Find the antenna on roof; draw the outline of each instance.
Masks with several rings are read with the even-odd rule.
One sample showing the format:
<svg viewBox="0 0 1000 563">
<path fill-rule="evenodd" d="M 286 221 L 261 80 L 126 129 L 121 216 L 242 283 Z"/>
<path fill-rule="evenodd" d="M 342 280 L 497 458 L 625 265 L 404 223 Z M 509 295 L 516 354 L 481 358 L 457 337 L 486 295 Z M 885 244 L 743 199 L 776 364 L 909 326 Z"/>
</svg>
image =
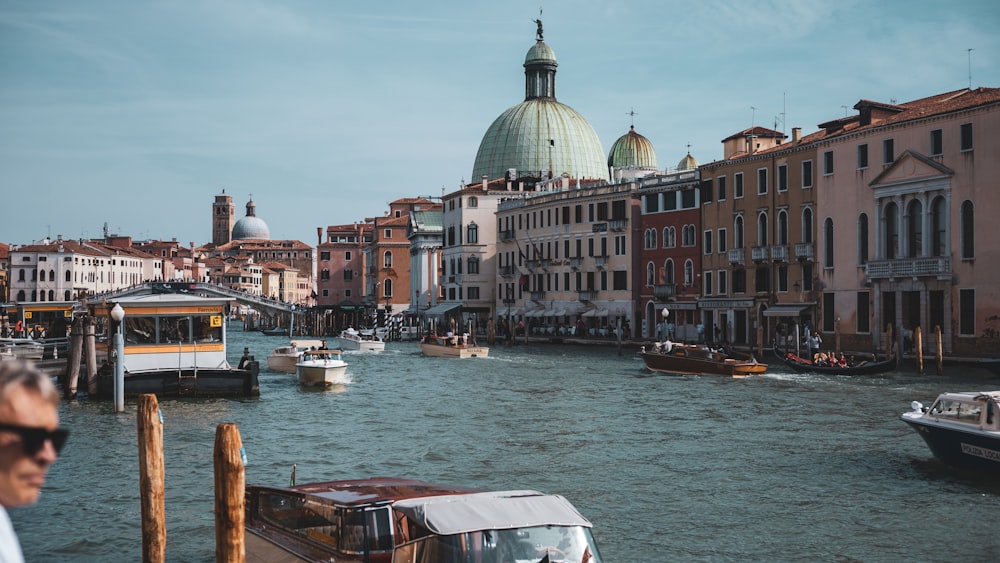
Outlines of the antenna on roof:
<svg viewBox="0 0 1000 563">
<path fill-rule="evenodd" d="M 848 113 L 848 106 L 844 105 L 840 106 L 844 109 L 844 116 L 847 117 Z"/>
<path fill-rule="evenodd" d="M 975 49 L 971 48 L 968 48 L 967 51 L 968 55 L 969 81 L 969 88 L 971 91 L 972 87 L 972 83 L 971 64 L 971 52 Z"/>
<path fill-rule="evenodd" d="M 750 133 L 752 134 L 753 133 L 753 129 L 755 125 L 755 113 L 757 108 L 753 106 L 749 106 L 752 111 L 752 120 Z"/>
</svg>

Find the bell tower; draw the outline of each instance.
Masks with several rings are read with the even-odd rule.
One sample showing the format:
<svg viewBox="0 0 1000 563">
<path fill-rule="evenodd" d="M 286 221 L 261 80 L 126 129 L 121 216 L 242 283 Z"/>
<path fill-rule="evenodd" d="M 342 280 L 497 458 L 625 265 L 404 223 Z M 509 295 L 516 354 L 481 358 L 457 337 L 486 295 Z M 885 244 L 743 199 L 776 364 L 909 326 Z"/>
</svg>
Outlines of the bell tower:
<svg viewBox="0 0 1000 563">
<path fill-rule="evenodd" d="M 227 195 L 223 189 L 222 193 L 215 196 L 212 212 L 213 213 L 212 222 L 212 241 L 214 245 L 221 245 L 230 242 L 232 232 L 235 222 L 235 207 L 231 196 Z"/>
</svg>

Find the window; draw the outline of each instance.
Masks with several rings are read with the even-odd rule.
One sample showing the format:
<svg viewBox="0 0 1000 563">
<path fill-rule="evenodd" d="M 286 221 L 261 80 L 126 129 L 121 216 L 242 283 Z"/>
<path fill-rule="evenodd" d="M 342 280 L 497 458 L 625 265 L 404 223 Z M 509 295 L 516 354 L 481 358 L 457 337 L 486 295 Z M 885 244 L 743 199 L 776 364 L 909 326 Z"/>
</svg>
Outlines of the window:
<svg viewBox="0 0 1000 563">
<path fill-rule="evenodd" d="M 320 260 L 323 261 L 329 261 L 331 256 L 329 251 L 323 251 L 319 254 L 321 254 Z"/>
<path fill-rule="evenodd" d="M 583 222 L 582 217 L 582 205 L 575 205 L 574 209 L 575 223 L 579 224 Z"/>
<path fill-rule="evenodd" d="M 713 272 L 709 271 L 704 271 L 704 295 L 713 295 Z"/>
<path fill-rule="evenodd" d="M 392 297 L 393 293 L 392 289 L 393 283 L 392 279 L 386 278 L 382 283 L 383 297 Z"/>
<path fill-rule="evenodd" d="M 664 237 L 663 246 L 666 248 L 672 248 L 676 247 L 676 228 L 672 226 L 668 227 L 665 227 L 663 231 L 663 239 Z"/>
<path fill-rule="evenodd" d="M 898 257 L 899 241 L 898 206 L 895 203 L 891 202 L 886 205 L 884 217 L 885 233 L 884 242 L 885 246 L 884 251 L 884 259 L 894 259 Z"/>
<path fill-rule="evenodd" d="M 703 234 L 703 253 L 707 255 L 712 253 L 713 243 L 713 234 L 712 230 L 705 230 Z"/>
<path fill-rule="evenodd" d="M 832 175 L 834 172 L 834 155 L 833 151 L 826 151 L 823 155 L 823 175 Z"/>
<path fill-rule="evenodd" d="M 384 229 L 384 238 L 387 239 L 391 239 L 392 237 L 392 230 L 390 229 Z"/>
<path fill-rule="evenodd" d="M 613 285 L 612 289 L 620 291 L 628 289 L 627 278 L 628 271 L 614 271 L 612 281 Z"/>
<path fill-rule="evenodd" d="M 856 305 L 856 333 L 870 333 L 870 327 L 869 298 L 870 292 L 863 291 L 861 292 L 857 292 Z"/>
<path fill-rule="evenodd" d="M 767 193 L 768 189 L 768 179 L 767 168 L 761 168 L 757 170 L 757 191 L 758 195 L 763 195 Z"/>
<path fill-rule="evenodd" d="M 717 178 L 717 185 L 718 201 L 722 201 L 726 199 L 726 176 L 721 176 Z"/>
<path fill-rule="evenodd" d="M 674 263 L 672 259 L 668 258 L 664 264 L 664 283 L 671 285 L 675 284 L 675 268 Z"/>
<path fill-rule="evenodd" d="M 961 212 L 961 245 L 962 259 L 973 259 L 975 254 L 974 223 L 974 210 L 972 202 L 967 200 L 962 203 Z"/>
<path fill-rule="evenodd" d="M 467 289 L 467 298 L 471 300 L 478 300 L 480 297 L 479 286 L 468 286 Z"/>
<path fill-rule="evenodd" d="M 788 225 L 787 212 L 783 209 L 778 212 L 777 239 L 776 244 L 788 246 Z"/>
<path fill-rule="evenodd" d="M 788 292 L 788 265 L 782 264 L 777 267 L 777 277 L 778 291 L 783 292 Z"/>
<path fill-rule="evenodd" d="M 694 225 L 686 225 L 682 227 L 682 246 L 687 247 L 692 247 L 696 245 L 696 234 Z"/>
<path fill-rule="evenodd" d="M 648 262 L 646 269 L 646 286 L 649 287 L 653 286 L 655 283 L 655 268 L 653 262 Z"/>
<path fill-rule="evenodd" d="M 719 270 L 717 274 L 718 278 L 718 295 L 726 295 L 728 292 L 728 276 L 727 278 L 728 270 Z"/>
<path fill-rule="evenodd" d="M 345 260 L 350 261 L 352 258 L 352 252 L 350 251 L 346 251 L 345 254 Z"/>
<path fill-rule="evenodd" d="M 656 239 L 657 232 L 656 229 L 646 229 L 644 232 L 644 249 L 655 249 L 657 240 Z"/>
<path fill-rule="evenodd" d="M 834 250 L 834 238 L 833 219 L 828 217 L 824 223 L 824 268 L 832 268 L 834 264 L 833 254 Z"/>
<path fill-rule="evenodd" d="M 945 199 L 939 196 L 931 203 L 931 230 L 932 228 L 931 253 L 932 256 L 944 256 L 946 253 L 946 228 Z"/>
<path fill-rule="evenodd" d="M 959 289 L 959 334 L 965 336 L 971 336 L 975 335 L 975 289 Z"/>
<path fill-rule="evenodd" d="M 882 149 L 883 155 L 882 161 L 885 166 L 894 162 L 894 139 L 887 139 L 882 141 Z"/>
<path fill-rule="evenodd" d="M 869 242 L 869 233 L 868 216 L 864 213 L 860 213 L 858 221 L 858 264 L 863 265 L 867 263 L 869 258 L 868 250 Z"/>
<path fill-rule="evenodd" d="M 694 286 L 694 267 L 693 263 L 690 259 L 685 261 L 684 268 L 684 286 Z"/>
<path fill-rule="evenodd" d="M 930 132 L 930 155 L 935 156 L 943 155 L 943 144 L 942 129 L 937 129 Z"/>
<path fill-rule="evenodd" d="M 744 248 L 745 243 L 744 240 L 744 223 L 742 215 L 735 217 L 734 226 L 734 248 L 740 249 Z"/>
<path fill-rule="evenodd" d="M 476 223 L 470 223 L 467 228 L 467 233 L 466 242 L 469 244 L 478 244 L 478 227 Z"/>
<path fill-rule="evenodd" d="M 468 198 L 468 202 L 467 207 L 471 208 L 475 208 L 478 207 L 478 198 L 474 196 L 472 196 Z"/>
<path fill-rule="evenodd" d="M 868 144 L 862 144 L 857 146 L 857 169 L 863 169 L 868 168 L 869 163 L 868 160 Z"/>
<path fill-rule="evenodd" d="M 321 272 L 320 275 L 320 279 L 323 280 L 329 280 L 330 278 L 330 273 L 329 269 L 324 268 Z"/>
<path fill-rule="evenodd" d="M 645 213 L 654 213 L 659 211 L 659 194 L 645 194 L 643 198 Z"/>
<path fill-rule="evenodd" d="M 835 294 L 832 292 L 827 292 L 823 294 L 822 303 L 823 327 L 823 332 L 834 332 L 835 328 Z"/>
<path fill-rule="evenodd" d="M 737 199 L 744 197 L 743 177 L 743 173 L 742 172 L 734 174 L 734 185 L 735 183 L 734 192 L 735 190 L 734 197 Z"/>
<path fill-rule="evenodd" d="M 387 268 L 391 268 L 393 264 L 392 263 L 392 255 L 391 251 L 385 251 L 383 257 L 383 267 Z"/>
<path fill-rule="evenodd" d="M 971 123 L 967 123 L 960 126 L 960 151 L 965 152 L 973 150 L 973 131 Z"/>
<path fill-rule="evenodd" d="M 769 243 L 769 238 L 768 217 L 765 211 L 758 215 L 758 231 L 757 238 L 759 247 L 766 247 Z"/>
<path fill-rule="evenodd" d="M 353 270 L 349 268 L 345 268 L 343 274 L 343 278 L 345 281 L 349 281 L 353 279 Z"/>
<path fill-rule="evenodd" d="M 802 188 L 807 189 L 812 188 L 813 184 L 813 164 L 811 160 L 807 160 L 802 162 Z"/>
<path fill-rule="evenodd" d="M 727 252 L 727 228 L 719 228 L 718 231 L 718 253 L 723 254 Z"/>
<path fill-rule="evenodd" d="M 473 256 L 468 258 L 467 263 L 467 273 L 472 274 L 479 274 L 479 257 Z"/>
<path fill-rule="evenodd" d="M 615 247 L 615 256 L 624 256 L 627 254 L 626 241 L 626 235 L 616 235 L 614 239 Z"/>
<path fill-rule="evenodd" d="M 811 209 L 807 207 L 808 208 L 803 209 L 802 218 L 802 242 L 811 244 L 814 240 L 813 215 Z"/>
<path fill-rule="evenodd" d="M 907 206 L 907 256 L 913 258 L 922 255 L 923 219 L 922 205 L 919 200 L 913 199 Z"/>
<path fill-rule="evenodd" d="M 738 269 L 732 271 L 732 289 L 733 293 L 742 294 L 746 293 L 746 269 Z"/>
<path fill-rule="evenodd" d="M 780 192 L 784 192 L 788 190 L 788 169 L 787 165 L 783 164 L 778 166 L 778 180 L 777 190 Z"/>
</svg>

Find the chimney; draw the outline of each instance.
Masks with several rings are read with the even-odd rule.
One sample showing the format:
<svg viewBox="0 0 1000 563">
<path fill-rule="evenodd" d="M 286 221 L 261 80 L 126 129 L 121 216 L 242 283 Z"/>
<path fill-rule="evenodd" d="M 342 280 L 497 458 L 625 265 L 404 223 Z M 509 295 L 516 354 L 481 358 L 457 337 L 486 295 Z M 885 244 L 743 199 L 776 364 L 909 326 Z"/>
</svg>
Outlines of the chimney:
<svg viewBox="0 0 1000 563">
<path fill-rule="evenodd" d="M 801 127 L 792 127 L 792 140 L 793 146 L 798 146 L 801 141 L 801 134 L 802 130 Z"/>
<path fill-rule="evenodd" d="M 316 232 L 317 230 L 317 235 L 318 245 L 322 244 L 322 227 L 317 227 Z"/>
<path fill-rule="evenodd" d="M 483 192 L 488 191 L 488 175 L 484 174 L 482 176 L 482 188 Z"/>
</svg>

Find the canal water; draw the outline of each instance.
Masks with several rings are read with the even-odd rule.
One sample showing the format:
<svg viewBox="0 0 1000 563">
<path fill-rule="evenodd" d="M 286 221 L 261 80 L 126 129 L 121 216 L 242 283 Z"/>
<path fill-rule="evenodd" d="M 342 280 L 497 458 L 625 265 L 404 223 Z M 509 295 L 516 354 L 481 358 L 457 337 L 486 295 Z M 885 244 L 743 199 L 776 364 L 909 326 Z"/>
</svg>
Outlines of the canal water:
<svg viewBox="0 0 1000 563">
<path fill-rule="evenodd" d="M 461 360 L 422 357 L 415 343 L 390 343 L 383 354 L 347 354 L 351 384 L 329 391 L 301 391 L 291 375 L 262 372 L 259 400 L 160 400 L 164 425 L 168 561 L 214 561 L 213 448 L 217 424 L 237 422 L 247 455 L 247 483 L 286 485 L 295 464 L 299 482 L 391 475 L 491 489 L 533 489 L 565 495 L 593 523 L 604 561 L 995 561 L 1000 559 L 1000 484 L 996 478 L 957 472 L 935 461 L 921 439 L 898 418 L 914 399 L 929 404 L 940 391 L 998 389 L 1000 380 L 982 372 L 956 370 L 941 377 L 907 372 L 857 378 L 794 374 L 777 367 L 764 376 L 745 380 L 651 375 L 631 349 L 619 356 L 615 347 L 546 345 L 493 347 L 488 358 Z M 110 403 L 83 399 L 61 405 L 60 416 L 73 432 L 36 505 L 10 511 L 28 561 L 140 561 L 141 541 L 135 402 L 116 416 Z M 230 355 L 235 365 L 244 345 L 266 366 L 267 353 L 283 341 L 230 326 Z"/>
</svg>

